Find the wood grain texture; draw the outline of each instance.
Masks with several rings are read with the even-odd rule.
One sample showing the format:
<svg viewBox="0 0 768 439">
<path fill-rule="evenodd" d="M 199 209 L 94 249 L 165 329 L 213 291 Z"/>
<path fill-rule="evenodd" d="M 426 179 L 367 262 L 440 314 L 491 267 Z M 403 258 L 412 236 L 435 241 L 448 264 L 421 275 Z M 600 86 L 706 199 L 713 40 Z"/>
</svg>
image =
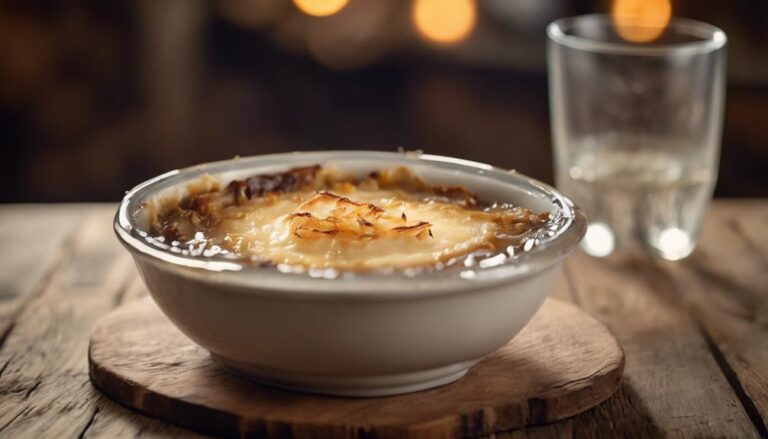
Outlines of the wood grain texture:
<svg viewBox="0 0 768 439">
<path fill-rule="evenodd" d="M 764 420 L 768 417 L 768 258 L 768 204 L 740 203 L 723 203 L 715 207 L 704 223 L 703 236 L 693 256 L 679 263 L 657 263 L 655 276 L 676 290 L 700 325 L 715 356 L 761 436 L 768 437 L 768 429 Z"/>
<path fill-rule="evenodd" d="M 87 343 L 92 324 L 101 315 L 106 313 L 122 300 L 126 283 L 136 277 L 129 258 L 113 237 L 111 222 L 114 212 L 114 205 L 83 208 L 77 221 L 77 226 L 54 271 L 46 276 L 46 281 L 18 314 L 0 352 L 0 437 L 17 438 L 68 437 L 88 436 L 90 432 L 99 432 L 105 437 L 132 436 L 139 432 L 178 435 L 189 434 L 176 427 L 130 412 L 100 395 L 89 382 L 87 364 Z M 29 215 L 18 215 L 14 222 L 3 224 L 10 229 L 25 230 L 23 223 L 31 221 Z M 33 244 L 42 253 L 37 255 L 43 261 L 51 250 L 47 245 Z M 42 228 L 25 238 L 37 237 L 42 241 L 48 238 Z M 22 211 L 28 208 L 30 214 L 46 214 L 33 207 L 18 207 Z M 53 219 L 59 210 L 51 207 L 46 213 Z"/>
<path fill-rule="evenodd" d="M 496 438 L 709 437 L 768 437 L 755 426 L 766 421 L 766 353 L 760 342 L 766 326 L 764 271 L 768 255 L 768 200 L 716 200 L 703 231 L 700 244 L 691 259 L 675 264 L 659 264 L 647 259 L 601 261 L 578 253 L 566 262 L 567 276 L 560 276 L 552 295 L 572 301 L 610 327 L 626 350 L 625 380 L 615 395 L 593 409 L 564 421 L 497 434 Z M 0 315 L 6 316 L 6 344 L 0 343 L 0 438 L 63 437 L 196 437 L 190 430 L 144 416 L 112 402 L 89 384 L 85 354 L 92 323 L 118 305 L 147 294 L 133 267 L 112 234 L 111 223 L 115 205 L 0 206 L 0 229 L 5 251 L 0 258 L 0 284 L 6 293 L 0 300 Z M 723 234 L 717 225 L 723 223 L 737 226 Z M 102 275 L 88 274 L 86 270 L 99 270 Z M 91 287 L 82 285 L 89 275 Z"/>
<path fill-rule="evenodd" d="M 757 433 L 713 355 L 699 326 L 690 316 L 674 287 L 664 282 L 653 268 L 653 260 L 647 257 L 596 259 L 580 252 L 573 255 L 566 263 L 566 270 L 578 304 L 608 326 L 621 342 L 627 356 L 624 382 L 620 391 L 623 397 L 614 403 L 599 407 L 593 413 L 593 419 L 580 419 L 574 426 L 575 436 L 598 437 L 602 435 L 610 437 L 655 437 L 671 435 L 682 437 L 757 437 Z"/>
<path fill-rule="evenodd" d="M 40 205 L 6 207 L 0 210 L 0 241 L 5 251 L 0 252 L 0 347 L 7 335 L 16 317 L 25 304 L 34 296 L 40 292 L 48 277 L 67 255 L 78 223 L 83 213 L 75 206 L 48 207 Z"/>
<path fill-rule="evenodd" d="M 608 326 L 621 342 L 626 354 L 624 381 L 615 396 L 586 413 L 555 424 L 515 431 L 504 437 L 521 438 L 577 437 L 583 438 L 622 437 L 758 437 L 748 417 L 708 349 L 705 338 L 677 296 L 677 292 L 668 288 L 659 288 L 658 282 L 646 267 L 653 262 L 649 259 L 595 259 L 578 251 L 566 261 L 565 272 L 568 283 L 558 288 L 569 288 L 576 303 Z M 558 293 L 567 298 L 565 292 Z"/>
<path fill-rule="evenodd" d="M 479 435 L 555 421 L 584 411 L 608 398 L 620 384 L 624 356 L 615 338 L 598 322 L 571 305 L 550 299 L 524 330 L 512 342 L 471 369 L 464 378 L 453 384 L 428 391 L 383 398 L 335 398 L 281 391 L 230 375 L 212 361 L 207 352 L 184 337 L 149 300 L 134 302 L 118 309 L 99 321 L 94 328 L 89 353 L 92 380 L 97 386 L 123 404 L 162 418 L 206 432 L 229 436 L 306 437 L 357 437 L 361 434 L 371 437 L 450 437 Z"/>
</svg>

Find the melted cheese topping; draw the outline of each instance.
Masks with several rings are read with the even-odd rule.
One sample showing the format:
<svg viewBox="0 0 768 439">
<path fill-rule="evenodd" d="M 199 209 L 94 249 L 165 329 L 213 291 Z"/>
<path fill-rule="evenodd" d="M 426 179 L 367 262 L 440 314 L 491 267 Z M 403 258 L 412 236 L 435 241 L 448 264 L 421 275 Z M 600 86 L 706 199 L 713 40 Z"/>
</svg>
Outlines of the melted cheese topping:
<svg viewBox="0 0 768 439">
<path fill-rule="evenodd" d="M 220 195 L 208 196 L 203 203 L 187 209 L 179 209 L 158 220 L 157 228 L 167 239 L 201 254 L 221 249 L 252 261 L 309 268 L 334 269 L 341 271 L 366 271 L 389 268 L 399 269 L 432 266 L 481 250 L 498 251 L 510 243 L 512 237 L 523 235 L 545 219 L 523 208 L 478 209 L 452 199 L 428 193 L 414 193 L 392 188 L 382 189 L 376 184 L 353 184 L 343 182 L 330 185 L 330 190 L 305 190 L 280 194 L 270 193 L 241 202 L 232 202 Z M 220 191 L 210 194 L 224 194 L 228 192 Z"/>
<path fill-rule="evenodd" d="M 470 215 L 460 206 L 435 200 L 425 201 L 405 199 L 392 191 L 359 191 L 354 194 L 354 202 L 371 204 L 383 210 L 377 222 L 371 215 L 350 217 L 358 229 L 330 234 L 314 228 L 302 227 L 303 216 L 295 216 L 300 213 L 310 213 L 314 219 L 340 218 L 330 215 L 328 207 L 314 203 L 304 208 L 297 208 L 316 198 L 314 194 L 284 195 L 255 208 L 249 206 L 233 209 L 213 228 L 206 233 L 207 239 L 217 242 L 237 253 L 247 254 L 256 259 L 265 259 L 278 264 L 297 265 L 315 268 L 334 268 L 340 270 L 370 270 L 388 267 L 401 268 L 429 265 L 483 248 L 493 249 L 494 236 L 498 233 L 498 226 L 481 215 Z M 398 230 L 411 231 L 414 225 L 419 233 L 398 233 Z"/>
</svg>

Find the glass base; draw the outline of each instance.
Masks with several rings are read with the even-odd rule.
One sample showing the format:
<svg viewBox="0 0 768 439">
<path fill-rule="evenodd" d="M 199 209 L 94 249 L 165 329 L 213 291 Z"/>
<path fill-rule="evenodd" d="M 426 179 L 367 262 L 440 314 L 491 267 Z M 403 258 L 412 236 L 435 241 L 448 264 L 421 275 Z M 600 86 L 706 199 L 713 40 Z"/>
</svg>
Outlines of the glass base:
<svg viewBox="0 0 768 439">
<path fill-rule="evenodd" d="M 598 222 L 589 225 L 585 236 L 580 245 L 583 251 L 592 256 L 600 258 L 607 257 L 618 251 L 634 253 L 640 251 L 644 251 L 656 257 L 671 261 L 680 260 L 690 255 L 695 247 L 695 238 L 679 228 L 670 228 L 662 230 L 652 230 L 647 233 L 643 240 L 627 242 L 620 242 L 611 228 L 607 224 Z"/>
</svg>

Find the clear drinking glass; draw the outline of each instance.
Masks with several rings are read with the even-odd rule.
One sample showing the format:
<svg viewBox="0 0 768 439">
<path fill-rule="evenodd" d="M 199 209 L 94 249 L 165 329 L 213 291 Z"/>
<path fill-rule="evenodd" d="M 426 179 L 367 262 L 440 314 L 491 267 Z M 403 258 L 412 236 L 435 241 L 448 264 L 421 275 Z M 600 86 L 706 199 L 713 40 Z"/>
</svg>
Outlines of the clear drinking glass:
<svg viewBox="0 0 768 439">
<path fill-rule="evenodd" d="M 646 44 L 624 41 L 608 15 L 587 15 L 555 21 L 547 28 L 551 118 L 555 161 L 556 185 L 579 204 L 589 217 L 590 226 L 581 248 L 595 256 L 606 256 L 618 249 L 631 251 L 641 249 L 670 260 L 685 258 L 693 249 L 716 182 L 720 147 L 725 81 L 726 35 L 716 27 L 692 20 L 673 18 L 657 39 Z"/>
</svg>

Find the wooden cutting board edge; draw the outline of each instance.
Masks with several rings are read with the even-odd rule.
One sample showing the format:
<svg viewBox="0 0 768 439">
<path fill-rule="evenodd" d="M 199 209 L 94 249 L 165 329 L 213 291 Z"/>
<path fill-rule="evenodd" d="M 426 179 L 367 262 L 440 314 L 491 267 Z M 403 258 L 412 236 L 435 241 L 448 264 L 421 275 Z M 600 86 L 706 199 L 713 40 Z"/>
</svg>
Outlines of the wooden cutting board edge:
<svg viewBox="0 0 768 439">
<path fill-rule="evenodd" d="M 323 420 L 324 416 L 297 416 L 284 411 L 283 401 L 276 405 L 278 410 L 261 414 L 241 404 L 235 411 L 218 406 L 221 402 L 200 400 L 200 394 L 193 398 L 175 397 L 160 383 L 144 383 L 123 373 L 132 366 L 135 356 L 128 355 L 121 361 L 104 364 L 104 357 L 94 353 L 94 347 L 105 341 L 99 339 L 97 329 L 116 319 L 147 318 L 165 330 L 174 332 L 188 344 L 193 343 L 182 336 L 149 300 L 124 305 L 103 318 L 95 325 L 89 348 L 89 371 L 92 383 L 110 397 L 131 409 L 205 433 L 227 436 L 256 437 L 461 437 L 481 435 L 558 421 L 581 413 L 609 398 L 620 387 L 624 365 L 624 354 L 616 338 L 599 322 L 574 306 L 550 298 L 529 326 L 536 329 L 537 318 L 541 320 L 551 308 L 560 308 L 559 313 L 571 314 L 571 320 L 578 319 L 579 326 L 601 329 L 600 339 L 593 341 L 611 359 L 601 367 L 572 382 L 559 383 L 548 390 L 530 395 L 522 403 L 517 394 L 493 404 L 483 403 L 468 409 L 464 400 L 457 398 L 454 407 L 427 419 L 414 422 L 377 422 L 374 409 L 363 405 L 356 421 Z M 482 374 L 485 361 L 476 365 L 468 375 L 457 383 L 424 392 L 383 398 L 335 398 L 281 391 L 232 376 L 216 365 L 202 348 L 198 348 L 194 358 L 195 366 L 211 368 L 211 373 L 254 391 L 284 396 L 310 404 L 312 400 L 332 411 L 334 401 L 347 409 L 351 401 L 381 402 L 390 405 L 393 398 L 403 399 L 402 413 L 409 414 L 408 398 L 437 392 L 443 400 L 460 383 L 467 388 L 467 381 Z M 509 380 L 520 383 L 512 368 L 508 377 L 495 377 L 494 382 Z M 526 333 L 527 329 L 501 350 L 506 349 Z M 119 343 L 120 348 L 129 348 L 129 344 Z M 553 352 L 566 357 L 568 352 Z M 175 358 L 171 364 L 177 364 L 179 359 Z"/>
</svg>

